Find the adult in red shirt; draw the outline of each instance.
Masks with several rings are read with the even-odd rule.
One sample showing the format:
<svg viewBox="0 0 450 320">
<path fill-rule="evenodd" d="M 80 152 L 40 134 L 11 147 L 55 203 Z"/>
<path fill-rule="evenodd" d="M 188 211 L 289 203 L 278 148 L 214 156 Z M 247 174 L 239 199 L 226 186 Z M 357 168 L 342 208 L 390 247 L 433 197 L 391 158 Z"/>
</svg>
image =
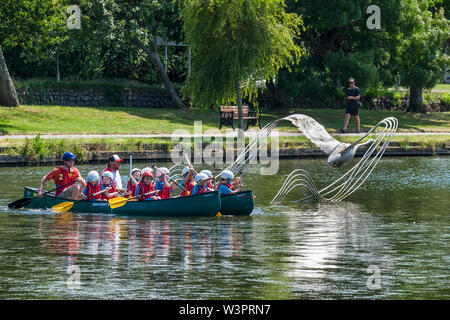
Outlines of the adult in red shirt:
<svg viewBox="0 0 450 320">
<path fill-rule="evenodd" d="M 78 200 L 80 195 L 86 184 L 80 173 L 78 169 L 74 167 L 75 158 L 74 154 L 70 152 L 65 152 L 62 158 L 63 165 L 58 167 L 54 169 L 42 178 L 38 193 L 38 197 L 41 197 L 43 194 L 43 190 L 45 183 L 49 180 L 53 180 L 55 184 L 58 189 L 55 192 L 56 196 L 61 198 L 73 200 Z"/>
</svg>

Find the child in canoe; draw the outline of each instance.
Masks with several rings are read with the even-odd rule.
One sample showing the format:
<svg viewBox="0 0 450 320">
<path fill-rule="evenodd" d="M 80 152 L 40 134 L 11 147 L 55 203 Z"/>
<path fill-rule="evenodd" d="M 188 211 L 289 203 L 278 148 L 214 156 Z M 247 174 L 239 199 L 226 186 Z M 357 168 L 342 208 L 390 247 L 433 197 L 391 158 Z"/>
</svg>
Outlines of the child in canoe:
<svg viewBox="0 0 450 320">
<path fill-rule="evenodd" d="M 205 173 L 198 173 L 195 178 L 196 184 L 193 188 L 192 195 L 193 195 L 214 191 L 213 189 L 208 187 L 207 184 L 207 183 L 213 179 L 212 177 L 208 177 Z"/>
<path fill-rule="evenodd" d="M 127 193 L 128 197 L 133 197 L 137 195 L 136 190 L 138 185 L 139 185 L 141 178 L 141 170 L 137 168 L 135 168 L 131 171 L 130 180 L 128 181 L 127 188 Z"/>
<path fill-rule="evenodd" d="M 102 196 L 102 194 L 97 194 L 102 191 L 99 175 L 97 171 L 90 171 L 87 176 L 87 183 L 85 188 L 83 192 L 82 193 L 84 197 L 83 198 L 89 201 L 100 201 Z"/>
<path fill-rule="evenodd" d="M 138 185 L 136 189 L 136 195 L 139 195 L 138 200 L 138 201 L 149 200 L 158 200 L 162 199 L 158 196 L 153 194 L 157 193 L 149 194 L 148 193 L 155 191 L 155 186 L 153 182 L 153 174 L 151 171 L 145 170 L 142 175 L 142 179 Z"/>
<path fill-rule="evenodd" d="M 161 167 L 161 168 L 156 169 L 156 173 L 159 178 L 159 181 L 155 184 L 155 189 L 159 191 L 158 196 L 162 199 L 169 199 L 170 197 L 170 193 L 173 189 L 170 185 L 168 181 L 169 170 L 165 167 Z"/>
<path fill-rule="evenodd" d="M 215 180 L 213 174 L 212 176 L 212 172 L 209 170 L 205 170 L 207 169 L 203 170 L 199 173 L 203 173 L 206 174 L 208 178 L 212 178 L 211 179 L 210 181 L 209 179 L 206 185 L 208 188 L 213 189 L 214 189 L 213 186 L 212 180 L 213 181 Z"/>
<path fill-rule="evenodd" d="M 182 179 L 181 186 L 186 190 L 182 190 L 180 195 L 181 197 L 185 197 L 191 195 L 195 184 L 194 181 L 194 174 L 196 174 L 196 173 L 192 166 L 188 166 L 184 168 L 183 167 L 182 173 L 183 181 Z"/>
<path fill-rule="evenodd" d="M 117 192 L 116 187 L 114 182 L 114 178 L 113 174 L 109 171 L 105 171 L 102 173 L 102 177 L 101 190 L 106 190 L 105 192 L 101 194 L 101 200 L 103 201 L 107 201 L 112 198 L 118 197 L 119 196 L 119 192 Z"/>
<path fill-rule="evenodd" d="M 224 170 L 221 174 L 221 179 L 218 185 L 217 189 L 220 193 L 222 195 L 232 194 L 237 193 L 241 191 L 241 187 L 235 190 L 234 189 L 239 183 L 240 185 L 240 178 L 238 177 L 236 178 L 234 183 L 231 183 L 231 181 L 234 177 L 234 174 L 229 170 Z"/>
</svg>

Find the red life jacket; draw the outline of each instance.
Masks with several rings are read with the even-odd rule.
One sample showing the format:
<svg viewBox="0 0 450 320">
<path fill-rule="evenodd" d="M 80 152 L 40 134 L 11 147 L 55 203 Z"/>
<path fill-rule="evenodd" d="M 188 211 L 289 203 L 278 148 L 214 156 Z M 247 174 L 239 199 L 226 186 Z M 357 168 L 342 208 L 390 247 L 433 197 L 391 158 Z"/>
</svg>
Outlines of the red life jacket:
<svg viewBox="0 0 450 320">
<path fill-rule="evenodd" d="M 95 196 L 91 197 L 90 198 L 89 196 L 101 191 L 101 183 L 99 182 L 98 181 L 95 185 L 90 182 L 88 182 L 87 185 L 86 197 L 89 197 L 87 200 L 90 201 L 94 200 L 98 200 L 102 199 L 102 194 L 99 194 Z"/>
<path fill-rule="evenodd" d="M 190 180 L 188 180 L 186 184 L 187 185 L 183 185 L 184 189 L 186 189 L 186 191 L 184 190 L 183 189 L 180 195 L 181 197 L 185 197 L 188 196 L 188 194 L 185 192 L 188 191 L 191 196 L 194 185 L 194 181 Z"/>
<path fill-rule="evenodd" d="M 229 189 L 233 191 L 234 186 L 232 184 L 228 184 L 224 182 L 220 182 L 217 186 L 217 191 L 221 185 L 226 185 Z"/>
<path fill-rule="evenodd" d="M 155 187 L 153 183 L 151 183 L 148 185 L 141 181 L 139 184 L 139 195 L 142 195 L 155 190 Z M 144 200 L 148 199 L 152 197 L 152 194 L 148 194 L 150 195 L 143 196 L 140 200 Z"/>
<path fill-rule="evenodd" d="M 103 175 L 104 172 L 108 171 L 112 173 L 113 174 L 113 178 L 114 176 L 114 174 L 111 169 L 107 167 L 108 168 L 106 168 L 102 171 L 101 175 Z M 111 183 L 115 190 L 117 188 L 116 184 L 114 179 L 113 180 L 112 178 Z"/>
<path fill-rule="evenodd" d="M 106 196 L 107 193 L 109 193 L 110 194 L 116 192 L 116 188 L 114 183 L 112 181 L 111 185 L 107 186 L 103 185 L 101 185 L 101 190 L 106 189 L 106 187 L 110 187 L 110 190 L 108 192 L 105 192 L 101 194 L 101 198 L 102 200 L 106 200 L 111 199 Z"/>
<path fill-rule="evenodd" d="M 208 181 L 207 183 L 207 187 L 211 189 L 213 189 L 213 186 L 211 182 L 212 181 Z"/>
<path fill-rule="evenodd" d="M 206 192 L 206 187 L 202 186 L 197 189 L 197 193 L 195 194 L 201 194 Z"/>
<path fill-rule="evenodd" d="M 159 197 L 160 195 L 161 199 L 169 199 L 170 197 L 170 195 L 171 187 L 169 186 L 165 187 L 164 187 L 162 191 L 159 192 Z"/>
<path fill-rule="evenodd" d="M 61 188 L 60 187 L 76 180 L 80 175 L 79 170 L 74 167 L 70 168 L 70 172 L 66 170 L 63 166 L 58 166 L 60 167 L 55 168 L 47 177 L 48 180 L 53 179 L 57 188 Z M 67 188 L 71 187 L 74 184 L 71 184 L 63 188 L 55 190 L 55 195 L 58 196 L 61 192 Z"/>
<path fill-rule="evenodd" d="M 127 186 L 127 191 L 132 191 L 131 197 L 136 196 L 136 191 L 138 184 L 134 184 L 131 179 L 130 181 L 129 179 Z"/>
</svg>

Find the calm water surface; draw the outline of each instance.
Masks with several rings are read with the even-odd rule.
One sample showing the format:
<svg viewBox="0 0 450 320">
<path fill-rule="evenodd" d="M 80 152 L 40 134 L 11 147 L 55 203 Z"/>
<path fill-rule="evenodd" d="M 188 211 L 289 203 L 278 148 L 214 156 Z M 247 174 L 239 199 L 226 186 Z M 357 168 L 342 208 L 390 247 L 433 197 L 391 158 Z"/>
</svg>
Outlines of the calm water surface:
<svg viewBox="0 0 450 320">
<path fill-rule="evenodd" d="M 345 201 L 337 204 L 317 203 L 299 203 L 295 201 L 305 195 L 305 190 L 298 190 L 287 197 L 283 205 L 275 206 L 269 204 L 288 173 L 297 168 L 308 170 L 319 188 L 335 180 L 345 169 L 336 170 L 326 165 L 325 160 L 281 160 L 279 174 L 275 176 L 260 176 L 257 168 L 251 168 L 244 178 L 246 186 L 254 190 L 256 208 L 250 217 L 178 218 L 168 219 L 116 217 L 105 215 L 79 214 L 54 214 L 47 211 L 9 210 L 6 204 L 22 197 L 24 185 L 37 187 L 41 178 L 51 167 L 25 168 L 0 168 L 0 186 L 3 191 L 0 201 L 0 298 L 33 299 L 65 298 L 126 299 L 320 299 L 360 298 L 393 299 L 427 298 L 450 299 L 450 258 L 449 254 L 450 226 L 450 159 L 443 157 L 421 158 L 384 158 L 364 185 Z M 101 170 L 101 165 L 78 166 L 84 176 L 92 169 Z M 79 270 L 80 288 L 73 288 L 74 271 Z M 122 175 L 129 170 L 125 164 Z"/>
</svg>

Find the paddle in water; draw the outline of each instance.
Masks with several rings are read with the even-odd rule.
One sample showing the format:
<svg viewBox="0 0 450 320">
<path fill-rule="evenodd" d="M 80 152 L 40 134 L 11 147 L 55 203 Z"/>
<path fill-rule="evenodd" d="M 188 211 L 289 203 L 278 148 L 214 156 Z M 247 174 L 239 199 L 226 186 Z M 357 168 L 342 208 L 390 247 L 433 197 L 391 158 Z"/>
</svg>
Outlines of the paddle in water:
<svg viewBox="0 0 450 320">
<path fill-rule="evenodd" d="M 124 205 L 129 201 L 135 199 L 139 197 L 144 196 L 158 192 L 158 190 L 155 190 L 141 195 L 133 196 L 135 197 L 126 198 L 122 197 L 112 198 L 108 200 L 109 206 L 110 204 L 111 209 L 114 209 L 120 207 Z"/>
<path fill-rule="evenodd" d="M 107 189 L 103 189 L 105 190 L 100 191 L 89 196 L 85 199 L 81 199 L 73 202 L 71 201 L 61 203 L 56 205 L 51 208 L 53 212 L 65 212 L 70 210 L 73 206 L 75 204 L 81 201 L 85 201 L 90 198 L 98 195 L 107 191 L 109 190 Z"/>
<path fill-rule="evenodd" d="M 38 196 L 34 196 L 36 197 L 28 198 L 23 198 L 15 201 L 8 204 L 8 208 L 11 209 L 19 209 L 26 206 L 31 203 L 34 199 L 38 198 Z M 43 193 L 43 195 L 50 193 L 70 185 L 76 182 L 76 180 L 51 190 Z"/>
</svg>

